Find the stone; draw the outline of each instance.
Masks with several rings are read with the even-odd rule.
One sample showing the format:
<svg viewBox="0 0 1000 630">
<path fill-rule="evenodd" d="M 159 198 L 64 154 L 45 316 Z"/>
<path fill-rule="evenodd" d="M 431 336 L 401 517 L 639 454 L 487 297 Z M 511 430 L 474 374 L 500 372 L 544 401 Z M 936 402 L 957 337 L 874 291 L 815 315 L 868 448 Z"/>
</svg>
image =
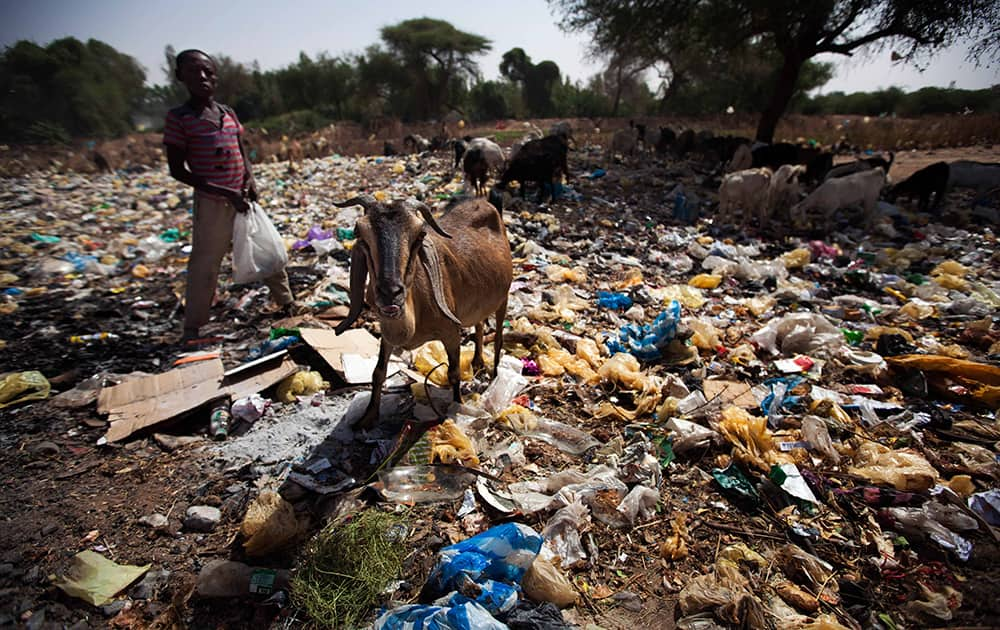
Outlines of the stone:
<svg viewBox="0 0 1000 630">
<path fill-rule="evenodd" d="M 169 521 L 166 516 L 158 513 L 154 513 L 142 517 L 139 519 L 139 523 L 155 530 L 159 530 L 162 531 L 167 529 Z"/>
<path fill-rule="evenodd" d="M 168 582 L 171 574 L 169 570 L 148 571 L 144 577 L 132 590 L 131 597 L 136 600 L 146 600 L 154 598 L 158 591 L 162 589 Z"/>
<path fill-rule="evenodd" d="M 217 507 L 202 505 L 188 507 L 184 521 L 184 527 L 192 531 L 209 532 L 213 531 L 216 526 L 221 519 L 221 512 Z"/>
<path fill-rule="evenodd" d="M 60 448 L 56 443 L 49 441 L 41 441 L 32 444 L 27 448 L 31 453 L 38 456 L 54 456 L 59 454 Z"/>
<path fill-rule="evenodd" d="M 105 616 L 112 617 L 116 615 L 126 608 L 126 606 L 130 603 L 128 599 L 122 598 L 100 607 L 100 609 Z"/>
</svg>

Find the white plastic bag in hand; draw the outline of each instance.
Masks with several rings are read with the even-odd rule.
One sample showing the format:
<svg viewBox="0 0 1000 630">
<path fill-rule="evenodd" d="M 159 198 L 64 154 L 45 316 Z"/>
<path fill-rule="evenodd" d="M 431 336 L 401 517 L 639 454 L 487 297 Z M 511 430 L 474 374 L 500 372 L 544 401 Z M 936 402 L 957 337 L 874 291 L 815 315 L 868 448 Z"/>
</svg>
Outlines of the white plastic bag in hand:
<svg viewBox="0 0 1000 630">
<path fill-rule="evenodd" d="M 252 203 L 250 209 L 244 213 L 236 213 L 233 234 L 233 281 L 239 284 L 257 281 L 269 277 L 282 270 L 287 263 L 287 253 L 283 239 L 265 213 L 257 203 Z"/>
</svg>

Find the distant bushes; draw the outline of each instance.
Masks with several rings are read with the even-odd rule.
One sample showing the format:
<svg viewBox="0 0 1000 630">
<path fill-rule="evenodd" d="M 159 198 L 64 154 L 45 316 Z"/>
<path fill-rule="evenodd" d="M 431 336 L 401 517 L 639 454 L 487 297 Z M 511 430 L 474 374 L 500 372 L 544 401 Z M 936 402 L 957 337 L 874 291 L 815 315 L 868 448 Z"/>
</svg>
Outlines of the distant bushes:
<svg viewBox="0 0 1000 630">
<path fill-rule="evenodd" d="M 858 92 L 852 93 L 834 92 L 805 99 L 796 110 L 802 114 L 848 114 L 873 116 L 890 115 L 909 117 L 937 114 L 972 113 L 981 114 L 1000 113 L 1000 84 L 984 89 L 974 90 L 928 87 L 908 93 L 897 87 L 870 92 Z"/>
</svg>

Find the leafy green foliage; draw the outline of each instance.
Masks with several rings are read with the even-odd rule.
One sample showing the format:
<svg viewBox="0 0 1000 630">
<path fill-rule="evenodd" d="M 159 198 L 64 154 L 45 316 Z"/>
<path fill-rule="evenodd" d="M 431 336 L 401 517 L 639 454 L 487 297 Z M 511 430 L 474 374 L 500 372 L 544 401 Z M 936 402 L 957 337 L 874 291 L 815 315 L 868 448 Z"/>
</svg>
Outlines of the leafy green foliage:
<svg viewBox="0 0 1000 630">
<path fill-rule="evenodd" d="M 130 115 L 141 102 L 145 93 L 145 72 L 135 60 L 100 41 L 92 39 L 84 43 L 72 37 L 54 41 L 44 48 L 28 41 L 20 41 L 0 53 L 0 138 L 9 141 L 64 141 L 69 135 L 112 136 L 127 132 L 131 127 Z"/>
<path fill-rule="evenodd" d="M 548 60 L 535 64 L 522 48 L 517 47 L 510 50 L 504 54 L 499 69 L 502 75 L 512 82 L 520 86 L 523 101 L 527 109 L 528 115 L 538 117 L 548 117 L 554 115 L 554 105 L 552 99 L 552 91 L 560 81 L 561 74 L 558 65 Z"/>
</svg>

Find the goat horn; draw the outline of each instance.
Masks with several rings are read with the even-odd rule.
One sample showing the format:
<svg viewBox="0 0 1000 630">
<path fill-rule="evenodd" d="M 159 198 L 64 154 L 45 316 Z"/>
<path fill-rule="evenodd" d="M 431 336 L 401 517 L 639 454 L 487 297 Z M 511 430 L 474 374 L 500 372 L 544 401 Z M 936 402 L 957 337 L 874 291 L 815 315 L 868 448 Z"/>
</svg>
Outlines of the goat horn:
<svg viewBox="0 0 1000 630">
<path fill-rule="evenodd" d="M 429 207 L 420 201 L 409 199 L 404 203 L 409 207 L 419 212 L 427 224 L 439 234 L 447 238 L 452 238 L 451 235 L 444 231 L 437 223 L 433 216 Z"/>
<path fill-rule="evenodd" d="M 334 202 L 334 205 L 342 208 L 356 205 L 360 205 L 365 208 L 366 214 L 371 210 L 371 208 L 377 204 L 376 200 L 372 195 L 366 194 L 362 194 L 341 202 Z"/>
</svg>

